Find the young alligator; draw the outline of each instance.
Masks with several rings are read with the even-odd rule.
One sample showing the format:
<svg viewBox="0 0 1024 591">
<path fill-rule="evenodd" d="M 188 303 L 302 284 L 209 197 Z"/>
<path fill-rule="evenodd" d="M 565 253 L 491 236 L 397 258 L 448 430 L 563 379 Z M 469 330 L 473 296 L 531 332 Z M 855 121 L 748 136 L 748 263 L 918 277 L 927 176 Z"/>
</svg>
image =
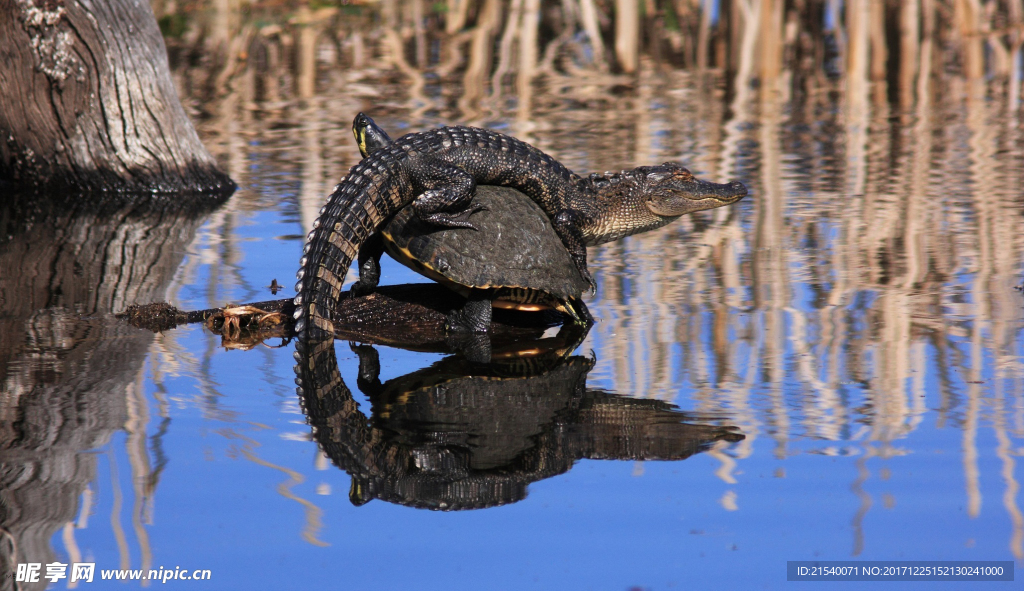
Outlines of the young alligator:
<svg viewBox="0 0 1024 591">
<path fill-rule="evenodd" d="M 350 170 L 323 207 L 305 244 L 296 287 L 296 332 L 300 340 L 321 340 L 334 337 L 331 317 L 342 294 L 343 279 L 359 248 L 397 211 L 411 202 L 420 220 L 447 227 L 474 227 L 465 218 L 476 210 L 470 203 L 476 183 L 511 187 L 525 193 L 547 213 L 581 275 L 593 286 L 586 264 L 586 245 L 609 241 L 666 224 L 682 214 L 735 202 L 746 194 L 746 187 L 737 182 L 722 185 L 696 180 L 687 170 L 675 164 L 640 168 L 613 175 L 594 175 L 584 180 L 546 154 L 517 139 L 488 130 L 464 127 L 448 127 L 408 134 L 374 152 Z"/>
</svg>

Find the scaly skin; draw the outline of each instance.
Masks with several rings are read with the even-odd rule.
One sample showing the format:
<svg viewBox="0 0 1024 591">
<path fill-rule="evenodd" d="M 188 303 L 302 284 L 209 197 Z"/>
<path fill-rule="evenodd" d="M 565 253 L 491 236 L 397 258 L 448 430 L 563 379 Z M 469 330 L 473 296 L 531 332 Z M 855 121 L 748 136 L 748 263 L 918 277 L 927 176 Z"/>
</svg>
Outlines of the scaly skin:
<svg viewBox="0 0 1024 591">
<path fill-rule="evenodd" d="M 298 274 L 295 330 L 300 340 L 321 340 L 333 338 L 332 314 L 341 298 L 344 278 L 361 245 L 377 233 L 394 212 L 411 203 L 422 220 L 442 226 L 473 227 L 464 217 L 475 209 L 469 205 L 477 183 L 512 187 L 532 198 L 548 215 L 582 276 L 594 285 L 586 266 L 586 244 L 596 244 L 658 227 L 683 214 L 735 202 L 747 193 L 741 182 L 722 185 L 696 180 L 687 170 L 674 163 L 582 179 L 548 155 L 515 138 L 487 130 L 464 127 L 447 127 L 409 134 L 376 151 L 352 168 L 327 201 L 308 236 Z"/>
</svg>

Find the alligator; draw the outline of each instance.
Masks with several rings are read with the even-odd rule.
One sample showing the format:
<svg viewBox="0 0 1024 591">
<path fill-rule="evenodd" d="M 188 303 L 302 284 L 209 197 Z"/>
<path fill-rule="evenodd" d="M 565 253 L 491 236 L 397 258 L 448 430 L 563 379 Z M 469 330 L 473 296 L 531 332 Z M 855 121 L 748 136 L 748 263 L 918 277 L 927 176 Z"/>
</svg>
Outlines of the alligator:
<svg viewBox="0 0 1024 591">
<path fill-rule="evenodd" d="M 322 208 L 307 239 L 297 274 L 295 328 L 299 341 L 333 339 L 332 315 L 343 293 L 342 284 L 348 268 L 360 249 L 399 209 L 411 204 L 417 216 L 426 223 L 447 227 L 475 228 L 467 218 L 481 208 L 471 203 L 477 183 L 509 187 L 520 191 L 535 201 L 548 216 L 582 277 L 593 287 L 593 281 L 586 267 L 586 246 L 606 242 L 665 225 L 683 214 L 733 203 L 747 194 L 743 183 L 717 184 L 699 180 L 675 162 L 582 178 L 545 153 L 513 137 L 488 130 L 469 127 L 444 127 L 408 134 L 370 154 L 350 170 Z"/>
</svg>

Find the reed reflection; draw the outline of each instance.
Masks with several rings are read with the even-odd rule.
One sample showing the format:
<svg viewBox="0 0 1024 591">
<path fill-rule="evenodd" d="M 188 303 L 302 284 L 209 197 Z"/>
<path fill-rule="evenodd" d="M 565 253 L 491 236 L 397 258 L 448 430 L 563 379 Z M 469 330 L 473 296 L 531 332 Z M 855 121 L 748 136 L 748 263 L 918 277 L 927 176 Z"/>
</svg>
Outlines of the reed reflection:
<svg viewBox="0 0 1024 591">
<path fill-rule="evenodd" d="M 591 338 L 600 360 L 590 374 L 623 394 L 672 400 L 684 391 L 704 410 L 730 409 L 747 438 L 735 448 L 739 465 L 763 447 L 782 460 L 800 452 L 857 457 L 859 476 L 852 484 L 862 504 L 857 521 L 880 506 L 868 491 L 880 465 L 915 451 L 922 426 L 958 430 L 964 480 L 963 503 L 969 516 L 1002 511 L 1013 528 L 1007 545 L 1013 557 L 1024 557 L 1016 450 L 1024 434 L 1024 346 L 1020 284 L 1024 261 L 1021 97 L 1024 3 L 931 0 L 819 2 L 736 0 L 695 3 L 654 1 L 637 24 L 621 22 L 606 2 L 587 0 L 542 3 L 536 37 L 529 2 L 452 0 L 443 14 L 395 0 L 381 3 L 381 20 L 372 6 L 325 13 L 316 35 L 314 92 L 301 103 L 324 119 L 298 121 L 280 107 L 299 98 L 291 62 L 299 25 L 287 19 L 235 29 L 247 56 L 236 54 L 229 87 L 198 84 L 220 71 L 204 63 L 173 61 L 181 85 L 212 114 L 202 129 L 215 140 L 240 119 L 265 127 L 264 146 L 243 148 L 308 174 L 301 210 L 316 212 L 326 191 L 356 160 L 347 125 L 353 113 L 373 107 L 386 129 L 420 129 L 443 122 L 498 127 L 537 145 L 576 171 L 615 169 L 679 159 L 697 174 L 716 181 L 737 177 L 752 189 L 748 202 L 590 252 L 601 292 L 589 305 L 600 321 Z M 999 500 L 983 499 L 979 439 L 992 434 L 999 442 Z M 298 142 L 274 130 L 313 127 L 297 159 Z M 183 55 L 206 42 L 199 33 L 170 43 Z M 244 99 L 218 112 L 208 106 L 227 103 L 213 89 Z M 233 169 L 228 172 L 245 183 L 251 172 Z M 850 550 L 859 552 L 865 541 L 854 539 Z M 220 141 L 224 153 L 238 149 Z"/>
<path fill-rule="evenodd" d="M 359 360 L 358 388 L 371 400 L 370 417 L 362 412 L 338 372 L 333 343 L 320 343 L 298 358 L 299 394 L 316 440 L 327 457 L 352 476 L 350 500 L 358 506 L 375 499 L 413 507 L 444 511 L 488 508 L 524 500 L 529 483 L 567 472 L 578 459 L 680 460 L 709 449 L 718 441 L 736 442 L 744 438 L 736 428 L 684 422 L 694 419 L 665 402 L 626 397 L 586 388 L 586 375 L 593 367 L 593 360 L 568 354 L 573 347 L 552 349 L 522 357 L 507 350 L 487 363 L 473 362 L 459 355 L 448 357 L 428 367 L 382 383 L 378 353 L 371 345 L 351 345 Z"/>
</svg>

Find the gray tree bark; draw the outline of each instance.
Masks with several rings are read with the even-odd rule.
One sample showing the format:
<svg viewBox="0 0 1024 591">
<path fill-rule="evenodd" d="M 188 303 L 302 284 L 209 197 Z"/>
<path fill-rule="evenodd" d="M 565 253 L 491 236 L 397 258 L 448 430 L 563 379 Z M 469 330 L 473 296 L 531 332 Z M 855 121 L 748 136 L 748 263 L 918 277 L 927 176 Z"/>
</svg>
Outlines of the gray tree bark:
<svg viewBox="0 0 1024 591">
<path fill-rule="evenodd" d="M 169 73 L 165 46 L 150 5 L 147 0 L 0 0 L 0 186 L 66 188 L 83 191 L 150 192 L 221 192 L 236 187 L 202 145 L 178 99 Z"/>
</svg>

